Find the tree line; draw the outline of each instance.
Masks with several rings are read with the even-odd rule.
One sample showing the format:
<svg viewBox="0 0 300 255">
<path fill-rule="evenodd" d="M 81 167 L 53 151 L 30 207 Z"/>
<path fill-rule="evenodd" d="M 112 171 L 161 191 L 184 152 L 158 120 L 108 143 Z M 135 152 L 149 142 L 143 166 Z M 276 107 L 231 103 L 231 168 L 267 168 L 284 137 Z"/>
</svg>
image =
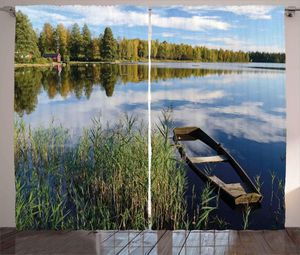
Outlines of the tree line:
<svg viewBox="0 0 300 255">
<path fill-rule="evenodd" d="M 258 52 L 250 52 L 249 55 L 251 62 L 255 62 L 280 63 L 285 63 L 285 54 L 283 53 L 274 53 Z"/>
<path fill-rule="evenodd" d="M 16 22 L 16 49 L 15 58 L 16 62 L 36 62 L 41 61 L 44 54 L 51 53 L 60 53 L 63 61 L 68 62 L 69 60 L 74 61 L 142 61 L 148 57 L 148 41 L 139 39 L 115 38 L 110 27 L 106 27 L 103 32 L 97 37 L 93 37 L 88 25 L 84 24 L 82 28 L 77 24 L 73 24 L 70 28 L 66 28 L 63 24 L 58 24 L 55 28 L 49 23 L 45 23 L 41 32 L 38 35 L 34 30 L 27 16 L 18 10 Z M 169 60 L 176 61 L 222 62 L 270 62 L 281 63 L 285 62 L 285 53 L 250 52 L 236 51 L 220 49 L 210 49 L 204 46 L 193 46 L 186 44 L 177 44 L 164 41 L 154 40 L 151 44 L 151 59 L 163 61 Z"/>
</svg>

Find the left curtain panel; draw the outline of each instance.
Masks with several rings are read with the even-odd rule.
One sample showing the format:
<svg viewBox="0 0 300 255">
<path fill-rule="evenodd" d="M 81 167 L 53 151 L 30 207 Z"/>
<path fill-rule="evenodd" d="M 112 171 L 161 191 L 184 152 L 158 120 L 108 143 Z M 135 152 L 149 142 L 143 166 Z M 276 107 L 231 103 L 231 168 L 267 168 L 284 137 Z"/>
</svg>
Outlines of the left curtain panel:
<svg viewBox="0 0 300 255">
<path fill-rule="evenodd" d="M 144 229 L 148 227 L 147 216 L 148 155 L 147 146 L 147 82 L 148 68 L 146 64 L 148 55 L 147 43 L 148 11 L 146 7 L 118 6 L 17 6 L 15 61 L 15 151 L 16 199 L 16 221 L 18 230 L 29 229 Z"/>
</svg>

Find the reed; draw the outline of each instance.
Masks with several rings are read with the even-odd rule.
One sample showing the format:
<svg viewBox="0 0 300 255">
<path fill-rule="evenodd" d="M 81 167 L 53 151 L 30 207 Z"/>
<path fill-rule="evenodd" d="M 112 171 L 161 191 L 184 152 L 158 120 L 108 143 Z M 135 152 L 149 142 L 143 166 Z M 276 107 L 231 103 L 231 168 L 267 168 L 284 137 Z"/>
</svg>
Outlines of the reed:
<svg viewBox="0 0 300 255">
<path fill-rule="evenodd" d="M 242 227 L 244 231 L 245 230 L 248 229 L 249 225 L 249 219 L 252 208 L 251 210 L 251 206 L 248 205 L 248 204 L 244 206 L 243 211 L 243 223 Z"/>
<path fill-rule="evenodd" d="M 226 220 L 221 217 L 219 217 L 218 215 L 213 218 L 211 223 L 213 224 L 214 228 L 220 229 L 222 230 L 227 229 L 230 225 Z"/>
<path fill-rule="evenodd" d="M 261 191 L 261 186 L 262 188 L 263 183 L 261 179 L 261 175 L 256 175 L 254 179 L 256 187 L 259 192 Z"/>
<path fill-rule="evenodd" d="M 270 171 L 271 179 L 271 192 L 270 205 L 272 205 L 274 193 L 274 184 L 276 176 L 276 174 L 274 170 L 272 171 Z"/>
<path fill-rule="evenodd" d="M 284 195 L 285 197 L 284 188 L 284 180 L 280 179 L 276 174 L 276 173 L 273 169 L 271 172 L 270 170 L 271 180 L 271 188 L 270 207 L 271 211 L 274 216 L 274 220 L 275 224 L 273 226 L 274 229 L 282 228 L 284 225 L 284 217 L 281 216 L 284 215 Z M 273 199 L 275 196 L 275 205 L 273 205 L 274 199 Z"/>
<path fill-rule="evenodd" d="M 218 208 L 218 204 L 219 194 L 215 194 L 215 189 L 210 185 L 212 184 L 208 183 L 204 186 L 201 196 L 201 206 L 199 214 L 196 220 L 196 228 L 199 229 L 207 229 L 209 221 L 209 217 L 212 212 Z"/>
<path fill-rule="evenodd" d="M 153 202 L 152 206 L 153 214 L 153 227 L 156 229 L 171 229 L 186 228 L 186 220 L 187 207 L 185 199 L 185 194 L 187 182 L 183 165 L 185 163 L 180 160 L 177 160 L 176 155 L 177 150 L 170 138 L 169 139 L 170 133 L 173 127 L 172 114 L 172 109 L 165 109 L 162 113 L 159 123 L 153 131 L 152 136 L 152 146 L 153 150 L 152 157 L 152 194 Z"/>
<path fill-rule="evenodd" d="M 113 126 L 105 125 L 105 129 L 100 119 L 94 119 L 91 127 L 84 130 L 79 138 L 74 140 L 66 129 L 53 123 L 47 128 L 40 127 L 33 130 L 25 125 L 20 119 L 15 122 L 15 150 L 16 184 L 17 193 L 16 200 L 16 220 L 18 229 L 144 229 L 148 226 L 146 221 L 148 156 L 147 147 L 147 130 L 142 122 L 138 122 L 134 117 L 126 116 Z M 152 138 L 154 155 L 152 168 L 153 174 L 152 186 L 153 206 L 153 227 L 158 229 L 163 228 L 181 228 L 185 223 L 186 207 L 184 198 L 186 183 L 184 171 L 181 165 L 174 158 L 174 148 L 163 133 L 155 132 Z"/>
<path fill-rule="evenodd" d="M 282 210 L 283 208 L 284 210 L 284 206 L 283 202 L 281 205 L 281 201 L 284 201 L 285 192 L 284 191 L 284 181 L 281 179 L 277 178 L 278 184 L 278 188 L 276 196 L 278 201 L 278 211 Z"/>
</svg>

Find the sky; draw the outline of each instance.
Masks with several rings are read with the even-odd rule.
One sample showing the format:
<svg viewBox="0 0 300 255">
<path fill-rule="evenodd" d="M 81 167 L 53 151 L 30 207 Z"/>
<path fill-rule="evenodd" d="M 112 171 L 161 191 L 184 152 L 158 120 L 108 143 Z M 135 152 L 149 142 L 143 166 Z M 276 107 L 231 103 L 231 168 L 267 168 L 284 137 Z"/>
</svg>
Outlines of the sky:
<svg viewBox="0 0 300 255">
<path fill-rule="evenodd" d="M 232 50 L 278 52 L 285 52 L 284 39 L 284 6 L 260 6 L 252 5 L 250 6 L 185 6 L 153 7 L 151 19 L 152 27 L 152 38 L 175 43 L 182 43 L 202 46 L 206 46 L 210 48 L 220 48 Z M 62 23 L 69 28 L 75 22 L 82 26 L 85 22 L 89 27 L 94 37 L 99 36 L 107 25 L 111 27 L 116 38 L 121 37 L 147 39 L 148 23 L 148 12 L 147 7 L 128 6 L 124 5 L 106 6 L 80 6 L 22 6 L 16 8 L 28 15 L 31 22 L 35 30 L 41 31 L 44 23 L 48 22 L 55 26 L 60 23 Z"/>
</svg>

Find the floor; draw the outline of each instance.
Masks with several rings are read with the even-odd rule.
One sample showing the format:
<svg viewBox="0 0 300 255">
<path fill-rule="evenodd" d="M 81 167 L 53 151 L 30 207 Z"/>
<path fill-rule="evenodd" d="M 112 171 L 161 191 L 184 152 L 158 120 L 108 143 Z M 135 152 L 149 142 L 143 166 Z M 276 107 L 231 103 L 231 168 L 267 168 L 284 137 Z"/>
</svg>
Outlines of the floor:
<svg viewBox="0 0 300 255">
<path fill-rule="evenodd" d="M 0 228 L 0 254 L 89 254 L 184 254 L 188 255 L 199 254 L 280 254 L 300 254 L 300 229 L 294 228 L 289 228 L 284 230 L 270 231 L 236 231 L 232 230 L 216 231 L 204 230 L 206 231 L 187 231 L 183 230 L 173 231 L 108 231 L 43 231 L 17 231 L 12 228 Z"/>
</svg>

